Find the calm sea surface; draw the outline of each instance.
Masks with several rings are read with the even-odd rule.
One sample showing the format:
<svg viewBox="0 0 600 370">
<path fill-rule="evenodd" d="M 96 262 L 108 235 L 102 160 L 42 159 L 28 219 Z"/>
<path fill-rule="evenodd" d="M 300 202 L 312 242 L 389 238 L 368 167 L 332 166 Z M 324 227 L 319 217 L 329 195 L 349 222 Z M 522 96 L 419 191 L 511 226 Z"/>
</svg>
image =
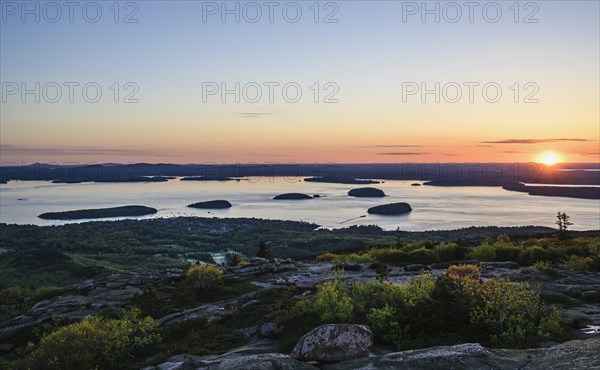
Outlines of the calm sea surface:
<svg viewBox="0 0 600 370">
<path fill-rule="evenodd" d="M 534 225 L 554 227 L 555 216 L 558 211 L 565 212 L 571 216 L 572 228 L 579 230 L 600 229 L 600 201 L 568 198 L 532 196 L 522 193 L 507 191 L 497 187 L 457 187 L 411 186 L 411 181 L 388 181 L 373 186 L 384 190 L 388 196 L 384 198 L 355 198 L 347 196 L 347 191 L 360 185 L 316 183 L 300 181 L 289 182 L 282 178 L 256 178 L 252 181 L 206 182 L 172 180 L 160 183 L 102 183 L 58 184 L 36 181 L 29 182 L 15 181 L 0 185 L 0 223 L 48 225 L 64 224 L 64 221 L 51 221 L 39 219 L 37 215 L 46 212 L 133 205 L 142 205 L 158 208 L 158 214 L 139 218 L 144 219 L 163 217 L 190 216 L 213 217 L 255 217 L 269 219 L 300 220 L 316 223 L 326 228 L 338 228 L 353 225 L 376 224 L 385 229 L 397 229 L 416 231 L 490 225 L 505 226 Z M 412 214 L 401 216 L 378 216 L 366 214 L 368 208 L 376 205 L 402 201 L 409 203 L 413 209 Z M 190 209 L 187 205 L 197 201 L 224 199 L 234 204 L 232 208 L 225 210 L 208 210 Z M 276 195 L 289 192 L 320 194 L 320 198 L 300 201 L 271 199 Z"/>
</svg>

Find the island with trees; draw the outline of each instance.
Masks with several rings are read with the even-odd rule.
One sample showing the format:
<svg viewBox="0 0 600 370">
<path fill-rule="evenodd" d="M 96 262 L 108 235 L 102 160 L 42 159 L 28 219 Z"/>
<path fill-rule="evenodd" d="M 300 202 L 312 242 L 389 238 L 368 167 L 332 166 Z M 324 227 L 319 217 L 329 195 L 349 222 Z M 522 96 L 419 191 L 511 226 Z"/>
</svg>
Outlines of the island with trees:
<svg viewBox="0 0 600 370">
<path fill-rule="evenodd" d="M 392 203 L 388 204 L 371 207 L 366 211 L 370 214 L 383 215 L 402 215 L 410 213 L 412 211 L 412 207 L 408 203 L 402 202 Z"/>
<path fill-rule="evenodd" d="M 233 206 L 232 205 L 229 201 L 225 200 L 213 200 L 209 201 L 204 201 L 195 203 L 188 205 L 188 207 L 202 209 L 225 209 L 230 208 Z"/>
<path fill-rule="evenodd" d="M 90 219 L 110 218 L 117 217 L 131 217 L 148 215 L 158 213 L 157 209 L 139 205 L 130 205 L 126 206 L 107 208 L 88 209 L 68 211 L 43 213 L 38 216 L 39 218 L 51 220 L 67 220 Z"/>
<path fill-rule="evenodd" d="M 311 196 L 306 194 L 298 193 L 284 193 L 286 194 L 281 194 L 274 197 L 273 199 L 276 200 L 304 200 L 316 198 L 315 196 Z"/>
<path fill-rule="evenodd" d="M 376 188 L 370 187 L 363 187 L 365 188 L 361 188 L 353 189 L 348 192 L 348 196 L 357 197 L 386 197 L 385 193 L 381 190 Z"/>
</svg>

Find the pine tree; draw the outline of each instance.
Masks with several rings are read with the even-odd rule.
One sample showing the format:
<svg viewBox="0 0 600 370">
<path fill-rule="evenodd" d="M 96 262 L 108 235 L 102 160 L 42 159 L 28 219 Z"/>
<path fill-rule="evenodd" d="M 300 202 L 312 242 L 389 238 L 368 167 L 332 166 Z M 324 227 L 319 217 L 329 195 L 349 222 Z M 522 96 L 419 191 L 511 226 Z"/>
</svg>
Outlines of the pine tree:
<svg viewBox="0 0 600 370">
<path fill-rule="evenodd" d="M 569 216 L 565 213 L 558 212 L 557 216 L 557 220 L 555 223 L 558 225 L 559 235 L 560 238 L 563 239 L 566 237 L 567 230 L 569 226 L 573 225 L 573 224 L 570 220 L 570 216 Z"/>
<path fill-rule="evenodd" d="M 271 256 L 264 241 L 260 241 L 258 244 L 258 250 L 256 254 L 256 257 L 259 257 L 269 259 L 271 258 Z"/>
</svg>

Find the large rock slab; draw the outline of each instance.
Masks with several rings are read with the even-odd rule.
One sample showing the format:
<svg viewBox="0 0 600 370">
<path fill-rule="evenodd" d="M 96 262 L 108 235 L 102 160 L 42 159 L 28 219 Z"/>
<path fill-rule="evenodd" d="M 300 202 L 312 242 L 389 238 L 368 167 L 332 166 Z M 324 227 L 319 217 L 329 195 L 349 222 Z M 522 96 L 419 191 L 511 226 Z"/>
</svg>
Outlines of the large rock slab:
<svg viewBox="0 0 600 370">
<path fill-rule="evenodd" d="M 222 370 L 316 370 L 315 367 L 298 361 L 286 355 L 275 353 L 269 353 L 267 354 L 262 354 L 246 356 L 224 360 L 217 366 L 212 367 L 209 369 Z"/>
<path fill-rule="evenodd" d="M 297 270 L 297 264 L 291 259 L 283 259 L 275 258 L 270 260 L 258 257 L 255 257 L 248 260 L 246 265 L 231 267 L 227 268 L 224 278 L 227 281 L 233 281 L 246 280 L 261 275 L 269 273 L 274 273 L 295 270 Z"/>
<path fill-rule="evenodd" d="M 302 337 L 293 350 L 291 356 L 296 359 L 305 361 L 334 362 L 369 356 L 369 349 L 373 344 L 373 335 L 371 331 L 368 327 L 363 325 L 343 324 L 330 324 L 318 327 Z"/>
<path fill-rule="evenodd" d="M 442 346 L 391 353 L 383 356 L 374 356 L 335 363 L 321 366 L 321 370 L 350 370 L 354 369 L 383 370 L 390 370 L 401 369 L 406 370 L 429 369 L 467 369 L 490 370 L 513 369 L 543 370 L 548 369 L 583 370 L 600 368 L 600 338 L 586 340 L 577 340 L 564 343 L 552 347 L 527 350 L 501 349 L 487 349 L 476 343 L 470 343 L 448 346 Z"/>
<path fill-rule="evenodd" d="M 188 355 L 177 355 L 158 365 L 143 368 L 142 370 L 196 370 L 200 369 L 205 370 L 318 370 L 318 368 L 296 360 L 287 355 L 276 353 L 259 354 L 239 356 L 235 354 L 225 354 L 213 360 L 208 360 L 203 357 Z"/>
<path fill-rule="evenodd" d="M 168 269 L 160 272 L 128 273 L 120 273 L 114 274 L 101 281 L 88 280 L 76 286 L 65 288 L 64 292 L 48 299 L 36 302 L 28 312 L 0 323 L 0 340 L 8 339 L 14 334 L 21 330 L 41 325 L 55 317 L 61 317 L 70 323 L 82 320 L 88 316 L 101 314 L 104 310 L 126 309 L 130 307 L 132 298 L 137 294 L 142 294 L 145 286 L 150 285 L 164 285 L 184 277 L 184 271 L 179 269 Z"/>
</svg>

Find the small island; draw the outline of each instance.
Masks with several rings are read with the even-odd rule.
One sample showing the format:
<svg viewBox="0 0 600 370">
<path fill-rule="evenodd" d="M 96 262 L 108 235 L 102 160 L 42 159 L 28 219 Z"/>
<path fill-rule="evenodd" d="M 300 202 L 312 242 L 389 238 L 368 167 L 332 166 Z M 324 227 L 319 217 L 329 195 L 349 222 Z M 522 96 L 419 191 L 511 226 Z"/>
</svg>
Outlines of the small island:
<svg viewBox="0 0 600 370">
<path fill-rule="evenodd" d="M 137 205 L 130 205 L 118 207 L 108 208 L 90 209 L 44 213 L 38 216 L 39 218 L 53 220 L 67 220 L 90 219 L 121 217 L 127 217 L 148 215 L 158 213 L 157 209 L 149 207 Z"/>
<path fill-rule="evenodd" d="M 412 210 L 411 206 L 407 203 L 403 202 L 394 203 L 383 205 L 381 205 L 369 208 L 367 212 L 370 214 L 385 215 L 401 215 L 406 214 L 411 212 Z"/>
<path fill-rule="evenodd" d="M 273 199 L 276 200 L 299 200 L 312 199 L 314 198 L 309 195 L 308 195 L 300 193 L 284 193 L 286 194 L 281 194 L 274 197 Z"/>
<path fill-rule="evenodd" d="M 188 177 L 183 177 L 179 180 L 182 181 L 218 181 L 222 182 L 229 181 L 238 181 L 238 182 L 242 180 L 241 178 L 235 178 L 224 176 L 190 176 Z"/>
<path fill-rule="evenodd" d="M 380 181 L 365 179 L 359 179 L 355 177 L 351 176 L 347 177 L 333 177 L 327 176 L 325 177 L 313 177 L 305 178 L 304 181 L 307 182 L 333 183 L 340 184 L 379 184 Z"/>
<path fill-rule="evenodd" d="M 121 178 L 117 177 L 112 178 L 112 177 L 99 178 L 85 177 L 82 176 L 78 177 L 61 178 L 50 181 L 55 184 L 74 184 L 87 182 L 104 183 L 136 183 L 159 182 L 166 182 L 171 179 L 174 179 L 174 177 L 168 176 L 134 176 Z"/>
<path fill-rule="evenodd" d="M 363 187 L 365 188 L 361 188 L 353 189 L 348 192 L 348 196 L 359 197 L 386 197 L 385 193 L 381 190 L 376 188 L 370 187 Z"/>
<path fill-rule="evenodd" d="M 188 205 L 188 207 L 202 209 L 225 209 L 230 208 L 233 206 L 232 205 L 229 201 L 225 200 L 210 200 L 212 201 L 207 201 L 199 202 Z"/>
</svg>

